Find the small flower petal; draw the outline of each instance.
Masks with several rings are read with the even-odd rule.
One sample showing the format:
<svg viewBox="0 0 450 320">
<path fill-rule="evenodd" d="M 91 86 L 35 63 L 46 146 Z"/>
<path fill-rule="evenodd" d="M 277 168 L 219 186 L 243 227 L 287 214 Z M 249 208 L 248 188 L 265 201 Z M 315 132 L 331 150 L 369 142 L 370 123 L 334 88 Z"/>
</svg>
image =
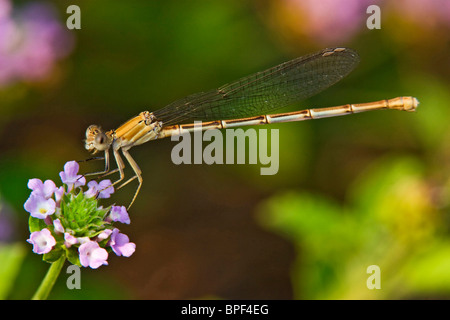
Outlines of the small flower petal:
<svg viewBox="0 0 450 320">
<path fill-rule="evenodd" d="M 127 211 L 125 207 L 123 206 L 112 206 L 109 217 L 112 221 L 115 221 L 120 222 L 126 224 L 130 224 L 130 219 Z"/>
<path fill-rule="evenodd" d="M 70 161 L 66 163 L 64 167 L 64 171 L 60 171 L 60 176 L 63 183 L 69 186 L 69 190 L 70 190 L 74 187 L 78 187 L 86 184 L 86 180 L 84 176 L 80 175 L 77 174 L 79 169 L 79 164 L 75 161 Z"/>
<path fill-rule="evenodd" d="M 96 186 L 91 183 L 96 181 L 90 181 L 88 184 L 89 189 L 88 190 L 84 192 L 85 197 L 90 198 L 95 197 L 97 194 L 97 186 Z"/>
<path fill-rule="evenodd" d="M 55 200 L 58 206 L 59 206 L 59 204 L 61 200 L 63 195 L 64 195 L 65 191 L 63 186 L 59 187 L 61 188 L 56 189 L 54 193 L 55 195 Z"/>
<path fill-rule="evenodd" d="M 112 184 L 111 180 L 107 179 L 106 180 L 102 180 L 98 185 L 98 191 L 100 192 L 99 197 L 100 198 L 110 198 L 111 194 L 114 193 L 114 188 L 112 185 Z"/>
<path fill-rule="evenodd" d="M 56 202 L 52 199 L 46 199 L 41 196 L 32 194 L 27 200 L 24 205 L 25 210 L 30 213 L 30 215 L 36 218 L 40 219 L 44 219 L 51 215 L 55 212 L 56 206 Z"/>
<path fill-rule="evenodd" d="M 96 196 L 98 192 L 98 198 L 110 198 L 111 194 L 114 193 L 114 188 L 110 180 L 106 179 L 107 180 L 102 180 L 99 184 L 98 182 L 94 180 L 90 181 L 87 185 L 89 188 L 85 193 L 86 198 L 87 197 L 91 197 Z"/>
<path fill-rule="evenodd" d="M 28 188 L 32 190 L 32 191 L 36 191 L 43 187 L 43 182 L 39 179 L 35 178 L 33 179 L 29 179 L 28 184 L 27 183 Z"/>
<path fill-rule="evenodd" d="M 57 189 L 56 185 L 55 184 L 52 180 L 46 180 L 43 184 L 43 189 L 42 189 L 44 197 L 48 199 L 49 198 L 50 198 Z"/>
<path fill-rule="evenodd" d="M 55 219 L 53 222 L 54 227 L 54 231 L 57 233 L 64 233 L 64 231 L 65 231 L 63 226 L 62 225 L 60 220 L 59 219 Z"/>
<path fill-rule="evenodd" d="M 121 233 L 120 234 L 118 229 L 116 227 L 111 234 L 111 239 L 109 243 L 109 244 L 115 253 L 119 256 L 123 256 L 128 257 L 132 255 L 135 251 L 136 245 L 133 243 L 129 242 L 129 239 L 127 235 Z"/>
<path fill-rule="evenodd" d="M 108 254 L 106 250 L 100 247 L 98 243 L 93 241 L 89 241 L 81 245 L 78 250 L 80 255 L 80 262 L 82 266 L 87 267 L 92 267 L 90 268 L 95 269 L 103 265 L 107 265 Z"/>
<path fill-rule="evenodd" d="M 52 180 L 47 180 L 43 183 L 40 179 L 30 179 L 28 183 L 28 188 L 32 190 L 32 194 L 41 196 L 45 198 L 45 199 L 49 199 L 57 189 L 56 185 L 55 184 Z"/>
<path fill-rule="evenodd" d="M 73 245 L 78 243 L 79 242 L 78 239 L 69 233 L 65 232 L 67 233 L 64 233 L 65 245 L 68 249 L 69 248 Z"/>
<path fill-rule="evenodd" d="M 33 252 L 37 253 L 38 254 L 44 254 L 50 252 L 53 247 L 56 243 L 56 241 L 49 230 L 45 228 L 40 231 L 36 231 L 32 233 L 31 232 L 30 238 L 26 241 L 28 242 L 32 244 L 33 244 Z"/>
<path fill-rule="evenodd" d="M 107 239 L 112 233 L 112 230 L 110 229 L 106 229 L 97 236 L 97 240 L 100 241 Z"/>
<path fill-rule="evenodd" d="M 79 164 L 75 161 L 68 161 L 64 166 L 64 171 L 67 175 L 72 177 L 77 175 L 79 170 Z"/>
</svg>

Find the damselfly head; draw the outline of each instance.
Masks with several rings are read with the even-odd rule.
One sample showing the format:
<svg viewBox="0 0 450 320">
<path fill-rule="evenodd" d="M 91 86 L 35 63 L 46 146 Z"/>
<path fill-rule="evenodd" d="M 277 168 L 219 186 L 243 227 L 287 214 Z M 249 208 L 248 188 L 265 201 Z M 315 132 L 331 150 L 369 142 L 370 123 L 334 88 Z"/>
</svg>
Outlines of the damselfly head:
<svg viewBox="0 0 450 320">
<path fill-rule="evenodd" d="M 103 132 L 101 128 L 95 125 L 92 125 L 87 128 L 86 133 L 85 148 L 94 154 L 99 151 L 103 151 L 107 150 L 110 146 L 112 142 L 111 136 Z"/>
</svg>

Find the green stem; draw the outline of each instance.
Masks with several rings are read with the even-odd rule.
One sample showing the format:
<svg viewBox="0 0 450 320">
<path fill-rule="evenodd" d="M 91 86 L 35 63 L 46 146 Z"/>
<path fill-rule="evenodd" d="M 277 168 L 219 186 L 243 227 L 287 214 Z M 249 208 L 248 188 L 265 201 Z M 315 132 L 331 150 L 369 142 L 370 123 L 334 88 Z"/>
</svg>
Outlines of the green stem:
<svg viewBox="0 0 450 320">
<path fill-rule="evenodd" d="M 60 259 L 52 263 L 46 275 L 38 289 L 32 298 L 34 300 L 46 300 L 53 287 L 57 279 L 64 264 L 65 260 L 65 256 L 63 255 Z"/>
</svg>

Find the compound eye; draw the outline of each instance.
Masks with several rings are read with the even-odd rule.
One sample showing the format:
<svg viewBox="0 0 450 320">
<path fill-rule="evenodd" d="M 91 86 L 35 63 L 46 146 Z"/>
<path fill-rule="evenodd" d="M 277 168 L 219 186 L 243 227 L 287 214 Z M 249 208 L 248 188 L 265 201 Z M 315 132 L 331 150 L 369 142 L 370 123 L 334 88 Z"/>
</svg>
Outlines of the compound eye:
<svg viewBox="0 0 450 320">
<path fill-rule="evenodd" d="M 98 145 L 104 145 L 106 143 L 107 139 L 106 135 L 102 132 L 98 133 L 95 137 L 95 143 Z"/>
</svg>

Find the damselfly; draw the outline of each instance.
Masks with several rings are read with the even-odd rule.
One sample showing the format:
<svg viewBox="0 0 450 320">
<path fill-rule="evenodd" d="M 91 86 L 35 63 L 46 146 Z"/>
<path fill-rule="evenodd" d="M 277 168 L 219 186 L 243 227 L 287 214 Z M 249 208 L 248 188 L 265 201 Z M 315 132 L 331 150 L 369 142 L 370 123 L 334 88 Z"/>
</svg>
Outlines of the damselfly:
<svg viewBox="0 0 450 320">
<path fill-rule="evenodd" d="M 359 62 L 358 54 L 349 48 L 329 48 L 313 54 L 297 58 L 261 72 L 256 73 L 214 90 L 198 93 L 176 101 L 159 110 L 153 112 L 145 111 L 121 125 L 118 129 L 105 132 L 98 126 L 94 125 L 89 126 L 86 132 L 85 148 L 94 154 L 100 151 L 104 151 L 105 171 L 88 174 L 105 176 L 117 172 L 121 176 L 112 185 L 116 185 L 124 180 L 125 176 L 124 172 L 125 164 L 119 153 L 120 150 L 133 170 L 135 175 L 122 183 L 118 188 L 125 186 L 134 179 L 138 179 L 139 185 L 129 206 L 133 204 L 143 183 L 142 172 L 128 151 L 133 147 L 150 141 L 197 130 L 220 129 L 252 125 L 297 121 L 337 116 L 361 112 L 384 109 L 393 109 L 414 112 L 419 103 L 415 97 L 400 97 L 368 103 L 352 104 L 330 107 L 309 109 L 293 112 L 266 115 L 266 113 L 289 105 L 315 95 L 339 81 L 352 71 Z M 118 168 L 110 171 L 110 148 Z M 194 125 L 193 121 L 203 121 L 202 126 Z"/>
</svg>

